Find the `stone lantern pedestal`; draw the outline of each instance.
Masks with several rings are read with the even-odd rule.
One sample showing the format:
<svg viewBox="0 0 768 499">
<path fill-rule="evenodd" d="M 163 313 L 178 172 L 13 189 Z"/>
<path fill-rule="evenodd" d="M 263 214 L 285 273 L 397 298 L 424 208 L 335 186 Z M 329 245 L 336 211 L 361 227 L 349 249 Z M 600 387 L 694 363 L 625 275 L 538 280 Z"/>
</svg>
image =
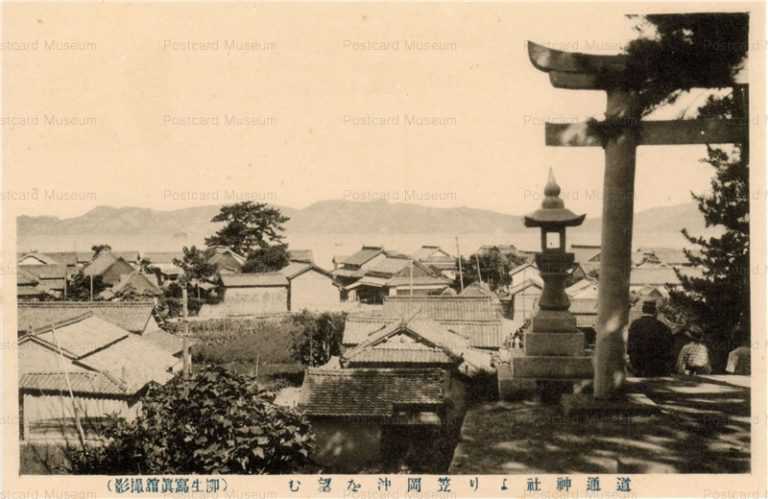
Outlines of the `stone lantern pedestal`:
<svg viewBox="0 0 768 499">
<path fill-rule="evenodd" d="M 559 196 L 560 190 L 551 173 L 545 191 L 545 198 L 540 209 L 524 219 L 527 227 L 540 227 L 542 231 L 542 251 L 536 255 L 536 260 L 544 285 L 538 311 L 532 321 L 530 328 L 524 335 L 524 356 L 512 358 L 511 375 L 513 379 L 535 381 L 542 401 L 556 401 L 562 393 L 573 392 L 576 383 L 593 379 L 592 358 L 584 353 L 584 335 L 576 328 L 576 319 L 569 311 L 570 302 L 565 292 L 565 281 L 574 262 L 574 254 L 565 252 L 565 227 L 581 225 L 585 215 L 577 215 L 565 208 L 562 200 Z M 550 237 L 555 234 L 560 239 Z"/>
</svg>

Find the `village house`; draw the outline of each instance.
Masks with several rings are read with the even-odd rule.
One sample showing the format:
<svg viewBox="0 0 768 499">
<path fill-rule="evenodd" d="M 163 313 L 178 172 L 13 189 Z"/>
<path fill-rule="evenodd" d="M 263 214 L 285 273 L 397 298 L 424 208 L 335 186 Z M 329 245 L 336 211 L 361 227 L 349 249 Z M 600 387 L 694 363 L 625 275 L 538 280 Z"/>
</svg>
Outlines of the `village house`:
<svg viewBox="0 0 768 499">
<path fill-rule="evenodd" d="M 385 250 L 382 246 L 363 246 L 360 250 L 351 256 L 341 257 L 334 257 L 334 269 L 333 274 L 335 279 L 343 286 L 351 284 L 364 276 L 368 267 L 387 257 Z"/>
<path fill-rule="evenodd" d="M 163 291 L 160 287 L 154 274 L 147 274 L 135 269 L 132 273 L 122 275 L 119 282 L 113 286 L 102 291 L 99 296 L 101 299 L 108 300 L 126 299 L 127 298 L 134 299 L 138 297 L 151 298 L 156 298 L 163 295 Z"/>
<path fill-rule="evenodd" d="M 363 271 L 363 276 L 343 288 L 349 300 L 363 303 L 374 304 L 382 303 L 385 296 L 421 295 L 434 295 L 439 294 L 449 286 L 450 282 L 447 278 L 437 275 L 423 264 L 403 255 L 387 255 L 368 265 Z"/>
<path fill-rule="evenodd" d="M 457 259 L 438 246 L 434 245 L 422 245 L 420 249 L 415 252 L 412 256 L 414 260 L 421 263 L 430 268 L 437 270 L 443 276 L 451 280 L 456 278 L 458 272 Z"/>
<path fill-rule="evenodd" d="M 540 276 L 539 270 L 533 262 L 528 262 L 512 269 L 509 273 L 511 281 L 508 292 L 511 301 L 512 319 L 524 321 L 532 318 L 538 308 L 538 304 L 543 288 L 543 282 Z"/>
<path fill-rule="evenodd" d="M 289 249 L 288 252 L 289 261 L 293 262 L 308 263 L 314 263 L 314 258 L 312 250 L 308 249 Z"/>
<path fill-rule="evenodd" d="M 115 254 L 108 250 L 102 250 L 96 258 L 83 268 L 83 276 L 95 278 L 100 277 L 103 283 L 108 286 L 113 286 L 120 282 L 121 276 L 132 273 L 136 268 L 132 265 L 124 258 Z"/>
<path fill-rule="evenodd" d="M 279 271 L 288 281 L 288 311 L 295 311 L 306 310 L 319 311 L 338 310 L 341 304 L 340 290 L 331 273 L 309 262 L 292 261 L 289 265 Z"/>
<path fill-rule="evenodd" d="M 600 266 L 600 261 L 601 249 L 600 245 L 588 244 L 572 244 L 571 247 L 570 252 L 574 254 L 574 262 L 579 265 L 587 275 L 589 275 L 594 272 L 599 272 Z"/>
<path fill-rule="evenodd" d="M 47 289 L 39 285 L 40 281 L 35 275 L 27 271 L 22 268 L 18 268 L 17 273 L 17 301 L 41 301 L 50 298 L 55 298 L 55 295 L 49 293 Z"/>
<path fill-rule="evenodd" d="M 146 252 L 141 254 L 141 258 L 149 261 L 152 268 L 156 268 L 160 273 L 162 281 L 161 285 L 169 281 L 175 281 L 183 274 L 183 269 L 174 263 L 176 260 L 183 261 L 183 252 Z"/>
<path fill-rule="evenodd" d="M 318 463 L 343 473 L 357 472 L 390 460 L 408 462 L 409 457 L 422 452 L 433 453 L 436 445 L 446 430 L 448 406 L 452 393 L 458 385 L 443 369 L 371 369 L 349 368 L 339 369 L 318 368 L 306 370 L 298 407 L 307 415 L 316 437 L 312 459 Z M 397 468 L 399 462 L 387 462 L 388 467 Z"/>
<path fill-rule="evenodd" d="M 35 286 L 38 290 L 42 290 L 48 295 L 55 298 L 65 298 L 67 285 L 68 271 L 66 266 L 62 264 L 26 264 L 17 266 L 18 271 L 18 275 L 20 279 L 22 290 L 17 289 L 17 294 L 20 290 L 27 298 L 31 295 L 27 294 L 30 289 L 28 286 Z M 31 281 L 37 281 L 33 284 Z"/>
<path fill-rule="evenodd" d="M 214 305 L 204 305 L 201 309 L 198 316 L 202 319 L 244 316 L 256 316 L 289 312 L 289 280 L 280 272 L 267 272 L 265 273 L 227 273 L 221 274 L 221 280 L 223 291 L 223 297 L 222 302 Z"/>
<path fill-rule="evenodd" d="M 246 258 L 229 248 L 220 246 L 218 247 L 210 248 L 212 254 L 208 259 L 208 263 L 215 266 L 218 273 L 223 274 L 239 273 L 242 272 L 242 268 L 246 262 Z"/>
<path fill-rule="evenodd" d="M 343 339 L 343 345 L 348 348 L 353 347 L 361 343 L 371 335 L 394 321 L 400 321 L 419 314 L 440 324 L 449 330 L 467 339 L 471 347 L 489 350 L 498 350 L 502 345 L 506 334 L 505 323 L 498 304 L 487 297 L 467 297 L 442 295 L 443 296 L 408 296 L 386 297 L 380 310 L 356 312 L 348 315 L 345 324 Z"/>
<path fill-rule="evenodd" d="M 18 338 L 19 360 L 20 429 L 23 440 L 71 440 L 76 438 L 75 418 L 79 419 L 88 437 L 93 437 L 94 424 L 107 415 L 116 413 L 130 419 L 135 416 L 139 401 L 148 384 L 152 382 L 164 384 L 183 368 L 180 358 L 141 335 L 133 333 L 97 316 L 93 311 L 85 312 L 37 327 L 22 326 L 21 318 Z M 78 415 L 73 414 L 76 406 Z"/>
</svg>

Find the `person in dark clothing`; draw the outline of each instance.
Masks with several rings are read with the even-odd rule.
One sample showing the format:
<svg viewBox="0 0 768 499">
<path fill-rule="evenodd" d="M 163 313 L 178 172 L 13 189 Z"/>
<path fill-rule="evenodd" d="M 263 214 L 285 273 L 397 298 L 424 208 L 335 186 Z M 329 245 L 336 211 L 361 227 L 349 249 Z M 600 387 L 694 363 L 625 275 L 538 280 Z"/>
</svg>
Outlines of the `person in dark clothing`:
<svg viewBox="0 0 768 499">
<path fill-rule="evenodd" d="M 643 316 L 633 322 L 630 326 L 628 334 L 628 352 L 630 364 L 630 368 L 634 375 L 642 377 L 666 376 L 670 374 L 673 362 L 672 354 L 672 335 L 670 329 L 656 317 L 657 311 L 655 301 L 645 301 L 642 307 Z"/>
</svg>

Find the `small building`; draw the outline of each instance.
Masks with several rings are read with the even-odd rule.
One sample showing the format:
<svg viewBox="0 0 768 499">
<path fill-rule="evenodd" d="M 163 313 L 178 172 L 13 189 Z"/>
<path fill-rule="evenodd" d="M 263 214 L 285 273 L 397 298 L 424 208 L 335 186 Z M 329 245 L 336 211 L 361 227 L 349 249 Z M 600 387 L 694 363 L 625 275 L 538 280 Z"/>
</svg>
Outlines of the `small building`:
<svg viewBox="0 0 768 499">
<path fill-rule="evenodd" d="M 67 266 L 60 264 L 33 264 L 29 265 L 18 265 L 19 274 L 24 282 L 29 283 L 29 274 L 38 282 L 34 285 L 43 290 L 49 295 L 56 298 L 61 298 L 65 297 L 68 275 Z"/>
<path fill-rule="evenodd" d="M 334 278 L 343 286 L 349 285 L 364 276 L 368 268 L 387 257 L 385 250 L 382 246 L 364 246 L 360 250 L 351 256 L 343 257 L 334 257 L 334 263 L 335 267 L 333 273 Z"/>
<path fill-rule="evenodd" d="M 183 252 L 148 252 L 142 253 L 141 258 L 149 261 L 152 268 L 156 268 L 160 272 L 163 282 L 177 280 L 179 276 L 183 273 L 183 269 L 174 263 L 176 261 L 182 261 L 184 257 Z"/>
<path fill-rule="evenodd" d="M 312 250 L 308 249 L 289 249 L 288 252 L 289 261 L 293 262 L 308 263 L 314 263 L 314 258 Z"/>
<path fill-rule="evenodd" d="M 22 332 L 18 338 L 19 366 L 20 427 L 22 440 L 67 440 L 76 436 L 74 405 L 83 428 L 93 438 L 92 430 L 101 418 L 116 412 L 128 418 L 135 416 L 138 401 L 150 382 L 164 384 L 183 368 L 180 359 L 146 339 L 98 317 L 92 311 Z"/>
<path fill-rule="evenodd" d="M 34 251 L 18 255 L 17 261 L 18 265 L 59 265 L 63 263 L 50 256 L 51 255 Z"/>
<path fill-rule="evenodd" d="M 221 304 L 217 305 L 226 317 L 260 315 L 289 312 L 289 280 L 280 272 L 268 272 L 266 273 L 225 273 L 221 275 L 223 291 L 223 299 Z"/>
<path fill-rule="evenodd" d="M 458 272 L 457 259 L 447 252 L 438 246 L 434 245 L 424 245 L 412 255 L 412 258 L 428 267 L 436 269 L 443 276 L 451 280 L 455 279 Z"/>
<path fill-rule="evenodd" d="M 238 273 L 242 272 L 242 268 L 246 262 L 246 258 L 238 253 L 227 247 L 215 247 L 210 249 L 211 255 L 208 259 L 208 263 L 215 266 L 219 274 L 225 274 Z"/>
<path fill-rule="evenodd" d="M 108 286 L 113 286 L 120 282 L 122 276 L 134 272 L 135 267 L 121 256 L 117 256 L 108 250 L 102 250 L 94 260 L 83 269 L 83 275 L 87 277 L 101 277 L 103 283 Z"/>
<path fill-rule="evenodd" d="M 423 264 L 403 255 L 390 256 L 386 255 L 366 268 L 361 278 L 344 287 L 349 300 L 372 304 L 381 304 L 385 296 L 426 295 L 434 295 L 439 294 L 450 285 L 450 281 L 445 277 L 436 275 Z"/>
<path fill-rule="evenodd" d="M 154 298 L 164 295 L 160 287 L 154 274 L 145 274 L 137 269 L 129 274 L 122 275 L 119 282 L 110 288 L 106 289 L 100 293 L 100 298 L 107 300 L 124 299 L 149 298 Z"/>
<path fill-rule="evenodd" d="M 513 288 L 525 282 L 532 280 L 541 283 L 540 273 L 535 263 L 532 262 L 529 262 L 519 265 L 509 271 L 510 283 L 510 288 Z"/>
<path fill-rule="evenodd" d="M 512 315 L 512 319 L 524 321 L 532 318 L 538 309 L 539 303 L 543 290 L 543 282 L 541 278 L 535 279 L 531 278 L 519 283 L 509 289 L 509 294 L 511 302 Z"/>
<path fill-rule="evenodd" d="M 378 331 L 393 321 L 399 321 L 419 314 L 440 324 L 455 333 L 467 338 L 471 347 L 490 350 L 498 350 L 504 342 L 504 331 L 503 316 L 497 303 L 487 297 L 469 297 L 440 295 L 441 296 L 408 296 L 386 297 L 381 310 L 350 313 L 346 318 L 343 340 L 344 347 L 353 347 L 363 342 L 374 332 Z"/>
<path fill-rule="evenodd" d="M 592 244 L 572 244 L 570 252 L 574 254 L 575 263 L 579 265 L 588 276 L 595 272 L 599 272 L 600 266 L 601 246 Z"/>
<path fill-rule="evenodd" d="M 97 301 L 92 302 L 80 301 L 50 301 L 41 303 L 29 302 L 19 303 L 17 307 L 17 330 L 21 333 L 38 329 L 49 324 L 67 320 L 91 312 L 95 316 L 137 335 L 142 335 L 160 329 L 153 316 L 154 302 L 148 301 L 115 302 Z"/>
<path fill-rule="evenodd" d="M 434 448 L 447 423 L 447 404 L 451 391 L 451 378 L 446 371 L 439 369 L 318 369 L 307 369 L 302 387 L 299 408 L 308 416 L 316 437 L 312 458 L 321 465 L 331 467 L 338 472 L 352 473 L 362 471 L 389 459 L 405 459 L 409 455 Z M 394 467 L 397 463 L 387 463 Z"/>
<path fill-rule="evenodd" d="M 652 266 L 661 265 L 671 267 L 690 266 L 691 264 L 683 249 L 679 248 L 651 247 L 640 247 L 632 254 L 633 266 Z M 695 254 L 699 254 L 697 250 L 689 250 Z"/>
<path fill-rule="evenodd" d="M 55 296 L 51 294 L 44 288 L 39 285 L 39 279 L 33 274 L 19 267 L 17 274 L 17 301 L 42 301 L 49 298 L 54 298 Z"/>
<path fill-rule="evenodd" d="M 294 261 L 279 271 L 288 281 L 289 285 L 288 310 L 294 312 L 303 310 L 320 311 L 339 310 L 341 303 L 340 290 L 331 273 L 311 263 Z"/>
</svg>

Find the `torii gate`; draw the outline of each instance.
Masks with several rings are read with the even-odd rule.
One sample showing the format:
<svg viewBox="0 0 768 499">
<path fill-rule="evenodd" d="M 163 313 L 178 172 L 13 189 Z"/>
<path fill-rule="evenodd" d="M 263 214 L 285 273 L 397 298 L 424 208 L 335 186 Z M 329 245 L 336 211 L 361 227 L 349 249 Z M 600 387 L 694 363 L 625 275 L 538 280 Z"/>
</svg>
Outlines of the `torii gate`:
<svg viewBox="0 0 768 499">
<path fill-rule="evenodd" d="M 636 149 L 638 145 L 659 145 L 747 143 L 748 129 L 746 116 L 740 119 L 697 119 L 687 120 L 641 121 L 641 111 L 637 96 L 633 91 L 613 86 L 608 82 L 617 80 L 606 76 L 622 74 L 626 67 L 626 55 L 593 55 L 552 50 L 532 42 L 528 42 L 529 59 L 536 68 L 549 74 L 551 84 L 556 88 L 602 90 L 607 93 L 606 123 L 621 120 L 636 127 L 625 127 L 607 137 L 601 137 L 588 123 L 568 124 L 545 123 L 545 142 L 547 146 L 603 146 L 605 153 L 601 241 L 601 267 L 599 279 L 599 303 L 596 344 L 594 362 L 594 397 L 600 399 L 610 398 L 624 383 L 624 349 L 623 330 L 627 324 L 630 305 L 629 296 L 629 283 L 631 259 Z M 739 90 L 746 103 L 747 85 L 737 85 Z"/>
</svg>

